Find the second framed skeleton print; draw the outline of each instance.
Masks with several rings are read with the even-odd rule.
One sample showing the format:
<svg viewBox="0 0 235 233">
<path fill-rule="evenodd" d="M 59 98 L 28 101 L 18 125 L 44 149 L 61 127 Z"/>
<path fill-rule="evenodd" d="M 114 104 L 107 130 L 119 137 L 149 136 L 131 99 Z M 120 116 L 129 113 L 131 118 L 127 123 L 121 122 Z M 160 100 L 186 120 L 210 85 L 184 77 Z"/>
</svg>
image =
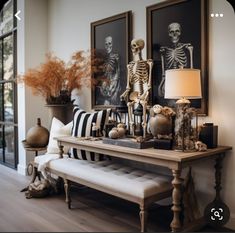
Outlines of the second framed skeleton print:
<svg viewBox="0 0 235 233">
<path fill-rule="evenodd" d="M 168 100 L 164 98 L 165 71 L 169 69 L 184 68 L 193 68 L 201 70 L 202 96 L 202 99 L 198 100 L 192 100 L 191 105 L 197 109 L 199 114 L 207 114 L 208 84 L 208 76 L 207 71 L 208 67 L 207 56 L 207 24 L 206 20 L 207 6 L 207 0 L 170 0 L 147 7 L 147 54 L 148 58 L 152 58 L 154 62 L 153 72 L 152 101 L 153 104 L 159 104 L 174 107 L 175 100 Z"/>
</svg>

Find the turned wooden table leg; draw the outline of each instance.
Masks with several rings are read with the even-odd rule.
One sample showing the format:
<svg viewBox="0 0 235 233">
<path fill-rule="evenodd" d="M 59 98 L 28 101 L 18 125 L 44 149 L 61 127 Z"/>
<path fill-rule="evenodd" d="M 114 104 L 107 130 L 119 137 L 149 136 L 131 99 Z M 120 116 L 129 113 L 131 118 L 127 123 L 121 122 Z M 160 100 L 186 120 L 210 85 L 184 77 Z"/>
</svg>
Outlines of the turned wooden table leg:
<svg viewBox="0 0 235 233">
<path fill-rule="evenodd" d="M 215 171 L 215 186 L 214 186 L 216 193 L 215 198 L 212 202 L 207 205 L 204 211 L 204 215 L 206 222 L 213 225 L 214 226 L 220 226 L 220 227 L 224 225 L 229 221 L 230 215 L 230 211 L 227 205 L 223 202 L 221 198 L 220 193 L 222 189 L 221 184 L 221 179 L 222 173 L 221 175 L 222 166 L 222 162 L 225 156 L 224 152 L 221 154 L 217 155 L 215 159 L 215 166 L 214 164 Z"/>
<path fill-rule="evenodd" d="M 172 199 L 173 205 L 171 209 L 172 209 L 173 213 L 173 219 L 170 226 L 171 226 L 172 232 L 175 232 L 180 231 L 181 228 L 180 213 L 182 209 L 181 206 L 181 195 L 182 197 L 181 189 L 182 179 L 180 178 L 181 172 L 181 170 L 172 170 L 172 171 L 174 178 L 172 181 L 173 189 L 172 195 Z"/>
<path fill-rule="evenodd" d="M 215 200 L 217 201 L 221 201 L 220 194 L 221 188 L 222 190 L 221 183 L 221 176 L 222 162 L 225 155 L 223 154 L 222 154 L 218 156 L 215 161 L 215 167 L 214 165 L 215 171 L 215 184 L 216 196 Z"/>
</svg>

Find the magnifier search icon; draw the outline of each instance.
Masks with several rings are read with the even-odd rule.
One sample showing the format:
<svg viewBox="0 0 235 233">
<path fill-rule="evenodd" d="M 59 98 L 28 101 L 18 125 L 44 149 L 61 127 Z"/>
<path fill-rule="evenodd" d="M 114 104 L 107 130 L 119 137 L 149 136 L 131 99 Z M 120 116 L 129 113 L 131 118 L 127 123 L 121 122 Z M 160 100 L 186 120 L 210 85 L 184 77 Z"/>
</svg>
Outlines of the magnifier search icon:
<svg viewBox="0 0 235 233">
<path fill-rule="evenodd" d="M 214 214 L 214 216 L 220 218 L 220 213 L 217 211 L 215 211 Z"/>
</svg>

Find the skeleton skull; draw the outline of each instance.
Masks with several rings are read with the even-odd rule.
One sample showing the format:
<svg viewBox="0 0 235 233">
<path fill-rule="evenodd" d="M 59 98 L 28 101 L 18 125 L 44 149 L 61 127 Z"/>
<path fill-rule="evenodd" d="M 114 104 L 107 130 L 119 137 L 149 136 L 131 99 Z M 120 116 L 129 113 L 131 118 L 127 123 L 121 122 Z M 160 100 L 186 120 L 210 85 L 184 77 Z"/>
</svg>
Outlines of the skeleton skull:
<svg viewBox="0 0 235 233">
<path fill-rule="evenodd" d="M 144 47 L 145 45 L 144 40 L 140 39 L 133 39 L 131 42 L 131 49 L 133 54 L 137 54 L 141 52 L 141 51 Z"/>
<path fill-rule="evenodd" d="M 112 49 L 112 38 L 113 37 L 109 36 L 105 38 L 105 49 L 108 54 L 111 53 Z"/>
<path fill-rule="evenodd" d="M 196 141 L 198 142 L 195 142 L 195 149 L 199 151 L 206 151 L 207 149 L 207 145 L 200 141 Z"/>
<path fill-rule="evenodd" d="M 169 36 L 171 39 L 172 43 L 176 44 L 179 41 L 181 33 L 181 27 L 179 23 L 171 23 L 168 27 L 168 32 Z"/>
<path fill-rule="evenodd" d="M 153 108 L 153 112 L 156 114 L 160 114 L 163 108 L 162 106 L 157 104 L 158 105 L 154 105 Z"/>
</svg>

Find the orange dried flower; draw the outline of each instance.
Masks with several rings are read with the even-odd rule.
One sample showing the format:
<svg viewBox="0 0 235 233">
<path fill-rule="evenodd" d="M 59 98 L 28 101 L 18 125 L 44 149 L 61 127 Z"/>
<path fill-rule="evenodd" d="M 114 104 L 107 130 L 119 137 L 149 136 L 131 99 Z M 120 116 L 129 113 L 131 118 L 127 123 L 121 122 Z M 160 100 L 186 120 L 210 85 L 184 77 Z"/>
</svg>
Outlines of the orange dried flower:
<svg viewBox="0 0 235 233">
<path fill-rule="evenodd" d="M 18 79 L 21 82 L 23 82 L 32 89 L 32 93 L 35 95 L 40 95 L 43 97 L 45 97 L 48 102 L 60 96 L 61 92 L 66 93 L 70 96 L 71 92 L 75 87 L 79 89 L 83 86 L 91 86 L 91 80 L 90 76 L 91 70 L 91 65 L 90 58 L 89 54 L 82 51 L 78 51 L 73 55 L 71 59 L 67 64 L 63 61 L 50 53 L 46 55 L 46 62 L 42 64 L 38 67 L 33 69 L 29 69 L 25 74 Z"/>
<path fill-rule="evenodd" d="M 74 88 L 76 88 L 80 89 L 82 85 L 83 86 L 90 86 L 91 74 L 91 68 L 90 55 L 87 53 L 83 51 L 77 51 L 72 57 L 68 64 L 66 71 L 65 76 L 67 83 L 66 82 L 67 89 L 70 93 Z"/>
</svg>

